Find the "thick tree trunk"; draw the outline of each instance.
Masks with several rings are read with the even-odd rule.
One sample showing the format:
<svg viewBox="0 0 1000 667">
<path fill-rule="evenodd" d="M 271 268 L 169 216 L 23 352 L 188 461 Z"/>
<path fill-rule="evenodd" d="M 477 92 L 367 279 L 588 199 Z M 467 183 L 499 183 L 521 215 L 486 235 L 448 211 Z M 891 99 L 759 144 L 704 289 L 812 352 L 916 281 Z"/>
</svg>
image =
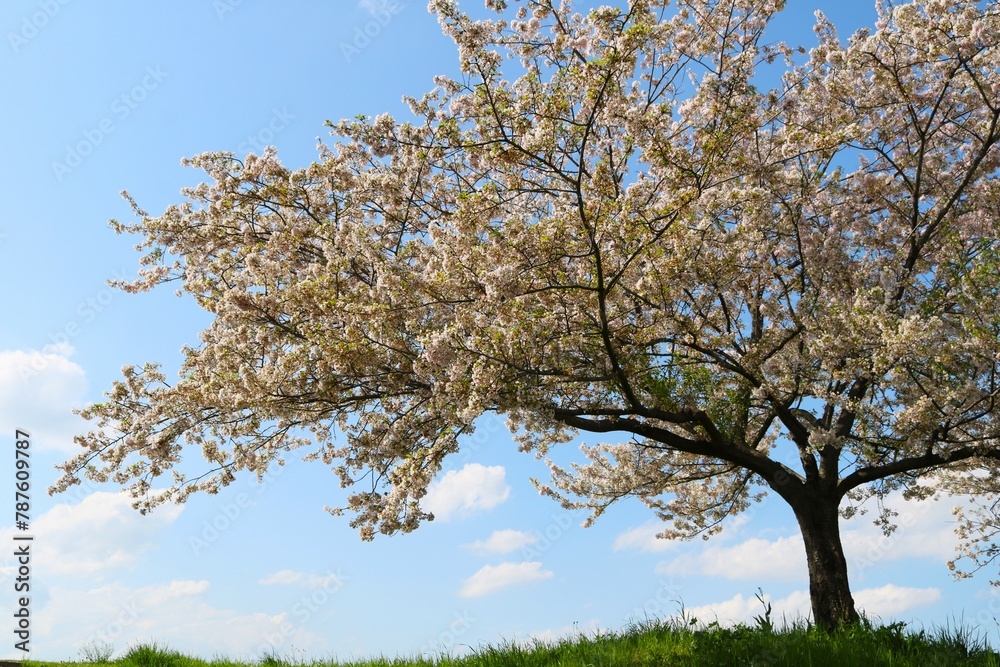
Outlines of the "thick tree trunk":
<svg viewBox="0 0 1000 667">
<path fill-rule="evenodd" d="M 839 531 L 839 515 L 836 501 L 812 497 L 807 502 L 795 504 L 799 507 L 793 507 L 802 533 L 807 558 L 813 619 L 817 626 L 830 630 L 858 622 L 859 618 L 849 586 L 847 566 Z"/>
</svg>

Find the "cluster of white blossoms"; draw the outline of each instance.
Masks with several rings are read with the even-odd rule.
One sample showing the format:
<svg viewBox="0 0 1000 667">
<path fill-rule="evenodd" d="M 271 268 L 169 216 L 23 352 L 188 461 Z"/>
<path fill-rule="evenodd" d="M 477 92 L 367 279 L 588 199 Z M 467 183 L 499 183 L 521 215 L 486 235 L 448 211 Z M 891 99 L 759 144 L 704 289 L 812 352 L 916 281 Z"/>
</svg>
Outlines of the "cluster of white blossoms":
<svg viewBox="0 0 1000 667">
<path fill-rule="evenodd" d="M 542 455 L 582 430 L 619 434 L 615 443 L 585 449 L 586 463 L 554 470 L 543 491 L 598 515 L 617 498 L 637 496 L 666 521 L 666 536 L 712 531 L 770 488 L 790 503 L 807 527 L 810 502 L 836 510 L 842 498 L 881 495 L 934 476 L 938 489 L 994 494 L 1000 477 L 983 475 L 999 458 L 1000 320 L 1000 17 L 995 3 L 925 0 L 881 8 L 879 25 L 842 43 L 827 18 L 817 15 L 818 47 L 797 62 L 794 47 L 763 42 L 778 0 L 631 0 L 626 8 L 574 13 L 569 1 L 533 0 L 486 2 L 505 19 L 472 20 L 454 0 L 431 0 L 430 7 L 459 49 L 461 78 L 437 77 L 434 91 L 409 103 L 415 120 L 402 123 L 387 115 L 333 124 L 335 140 L 309 168 L 288 170 L 270 149 L 261 155 L 202 154 L 187 163 L 205 170 L 212 182 L 184 191 L 189 202 L 114 228 L 143 236 L 143 272 L 130 291 L 176 281 L 216 317 L 197 348 L 187 349 L 178 382 L 167 384 L 155 366 L 127 369 L 103 402 L 82 412 L 97 424 L 55 488 L 64 490 L 82 474 L 127 485 L 143 508 L 229 483 L 240 470 L 261 474 L 292 449 L 330 465 L 351 493 L 346 507 L 363 536 L 411 530 L 428 517 L 418 501 L 483 412 L 506 413 L 523 449 Z M 175 467 L 191 444 L 215 467 L 201 478 L 183 476 Z M 775 90 L 758 90 L 758 72 L 782 57 L 788 70 Z M 175 483 L 157 496 L 148 491 L 170 470 Z M 965 522 L 972 545 L 990 522 Z M 779 463 L 781 447 L 796 452 L 800 467 Z M 520 62 L 517 79 L 505 79 L 503 67 Z"/>
</svg>

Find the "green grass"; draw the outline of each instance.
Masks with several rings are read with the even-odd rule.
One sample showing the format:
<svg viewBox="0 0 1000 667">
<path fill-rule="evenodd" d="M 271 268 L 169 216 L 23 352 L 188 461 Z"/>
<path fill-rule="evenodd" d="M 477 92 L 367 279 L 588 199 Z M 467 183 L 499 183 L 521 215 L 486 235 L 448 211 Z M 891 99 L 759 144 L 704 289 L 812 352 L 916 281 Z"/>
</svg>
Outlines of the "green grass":
<svg viewBox="0 0 1000 667">
<path fill-rule="evenodd" d="M 468 656 L 457 658 L 443 656 L 433 659 L 380 658 L 360 662 L 308 661 L 268 653 L 252 663 L 240 663 L 221 658 L 205 661 L 153 644 L 135 645 L 116 658 L 108 644 L 81 648 L 82 662 L 48 663 L 27 660 L 23 667 L 53 667 L 57 665 L 120 667 L 556 667 L 655 667 L 786 666 L 803 667 L 888 666 L 897 667 L 1000 666 L 1000 654 L 990 649 L 984 640 L 973 631 L 964 627 L 909 631 L 901 624 L 878 626 L 869 622 L 831 635 L 799 621 L 778 629 L 772 624 L 769 610 L 752 625 L 723 628 L 714 623 L 706 626 L 692 619 L 635 625 L 623 631 L 550 643 L 535 642 L 532 646 L 508 642 L 480 647 Z"/>
</svg>

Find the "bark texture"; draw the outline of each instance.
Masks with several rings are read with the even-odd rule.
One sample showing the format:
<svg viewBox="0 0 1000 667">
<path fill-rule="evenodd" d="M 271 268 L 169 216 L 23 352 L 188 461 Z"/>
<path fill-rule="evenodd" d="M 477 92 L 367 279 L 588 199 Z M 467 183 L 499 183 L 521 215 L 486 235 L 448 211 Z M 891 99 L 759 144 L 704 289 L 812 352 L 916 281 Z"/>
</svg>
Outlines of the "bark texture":
<svg viewBox="0 0 1000 667">
<path fill-rule="evenodd" d="M 820 499 L 813 497 L 804 502 L 796 503 L 793 507 L 803 537 L 808 567 L 812 613 L 814 621 L 818 626 L 830 630 L 858 622 L 859 618 L 850 589 L 847 564 L 841 541 L 837 500 L 831 499 Z"/>
</svg>

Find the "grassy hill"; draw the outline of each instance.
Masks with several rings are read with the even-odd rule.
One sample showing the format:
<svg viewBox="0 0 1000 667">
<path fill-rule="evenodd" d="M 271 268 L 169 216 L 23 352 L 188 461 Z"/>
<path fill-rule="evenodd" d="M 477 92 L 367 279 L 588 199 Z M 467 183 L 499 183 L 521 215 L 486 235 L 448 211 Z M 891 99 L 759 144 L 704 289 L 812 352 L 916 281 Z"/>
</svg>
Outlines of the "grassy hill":
<svg viewBox="0 0 1000 667">
<path fill-rule="evenodd" d="M 869 623 L 834 634 L 826 634 L 802 622 L 777 629 L 767 613 L 751 625 L 724 628 L 714 624 L 703 626 L 693 619 L 635 625 L 621 632 L 529 645 L 510 643 L 481 647 L 465 657 L 407 658 L 380 658 L 359 662 L 339 662 L 334 659 L 308 662 L 269 654 L 249 664 L 217 658 L 207 662 L 154 644 L 134 646 L 116 659 L 111 646 L 89 646 L 81 650 L 82 661 L 62 663 L 26 661 L 22 667 L 51 667 L 69 665 L 76 667 L 495 667 L 667 667 L 674 666 L 709 667 L 732 666 L 847 667 L 851 666 L 944 667 L 955 665 L 1000 667 L 1000 658 L 975 631 L 966 628 L 908 631 L 903 624 L 880 626 Z"/>
</svg>

